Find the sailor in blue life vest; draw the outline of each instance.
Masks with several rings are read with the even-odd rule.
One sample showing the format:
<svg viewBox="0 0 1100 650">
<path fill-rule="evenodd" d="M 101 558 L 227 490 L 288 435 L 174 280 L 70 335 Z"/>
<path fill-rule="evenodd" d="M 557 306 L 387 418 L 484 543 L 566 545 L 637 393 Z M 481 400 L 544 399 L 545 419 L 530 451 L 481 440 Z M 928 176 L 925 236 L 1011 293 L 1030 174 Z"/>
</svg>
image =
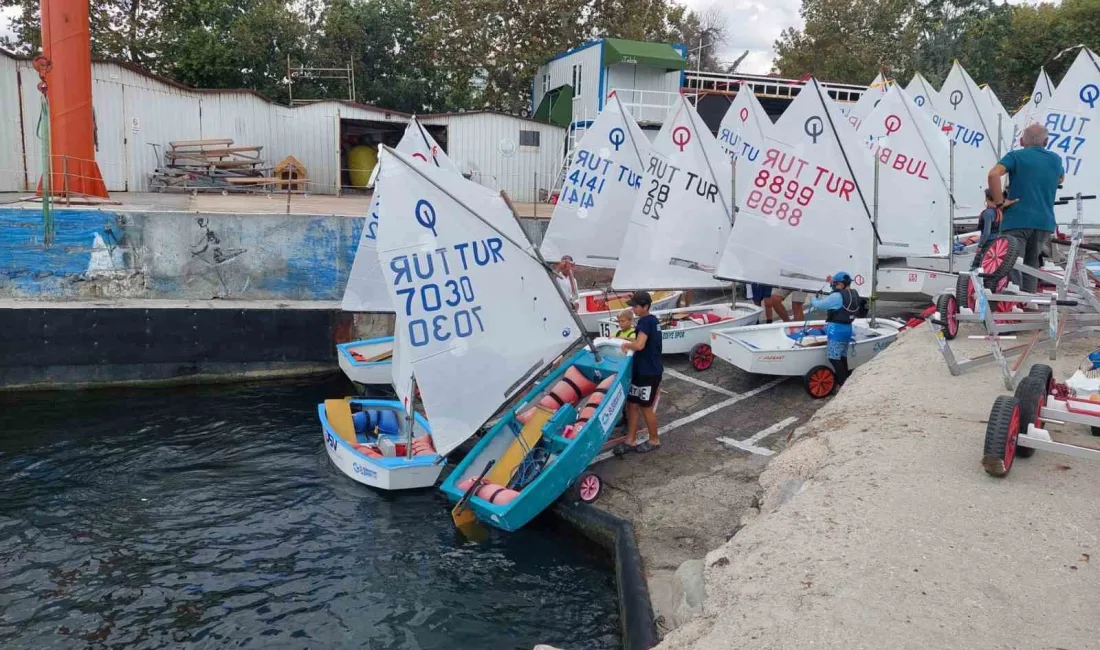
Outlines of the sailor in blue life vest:
<svg viewBox="0 0 1100 650">
<path fill-rule="evenodd" d="M 858 293 L 851 288 L 852 276 L 843 270 L 831 277 L 832 293 L 822 298 L 815 298 L 810 301 L 810 310 L 821 310 L 826 312 L 827 353 L 834 370 L 838 387 L 844 384 L 850 373 L 848 366 L 848 348 L 853 339 L 852 323 L 859 311 L 863 301 Z"/>
</svg>

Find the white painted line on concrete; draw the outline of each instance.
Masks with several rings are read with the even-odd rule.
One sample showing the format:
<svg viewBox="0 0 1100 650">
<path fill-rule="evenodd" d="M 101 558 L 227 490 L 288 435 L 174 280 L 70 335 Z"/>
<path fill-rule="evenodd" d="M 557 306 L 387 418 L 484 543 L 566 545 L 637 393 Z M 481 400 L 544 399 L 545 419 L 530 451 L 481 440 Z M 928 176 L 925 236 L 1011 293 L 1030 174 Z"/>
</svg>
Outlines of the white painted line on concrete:
<svg viewBox="0 0 1100 650">
<path fill-rule="evenodd" d="M 701 380 L 679 372 L 675 370 L 666 368 L 665 374 L 674 377 L 678 379 L 730 397 L 738 397 L 739 394 L 721 387 Z"/>
<path fill-rule="evenodd" d="M 758 387 L 748 392 L 730 398 L 699 411 L 673 421 L 659 428 L 658 435 L 663 436 L 680 427 L 694 422 L 723 408 L 730 406 L 771 389 L 785 381 L 788 377 L 781 377 Z M 603 461 L 614 456 L 611 450 L 597 456 L 590 465 Z M 644 431 L 639 433 L 644 436 Z M 642 422 L 638 425 L 644 426 Z"/>
<path fill-rule="evenodd" d="M 765 429 L 758 432 L 746 440 L 740 441 L 724 437 L 717 438 L 718 441 L 729 446 L 734 447 L 747 452 L 765 456 L 771 456 L 775 452 L 766 448 L 756 446 L 756 444 L 764 438 L 780 431 L 797 421 L 797 417 L 792 416 Z"/>
</svg>

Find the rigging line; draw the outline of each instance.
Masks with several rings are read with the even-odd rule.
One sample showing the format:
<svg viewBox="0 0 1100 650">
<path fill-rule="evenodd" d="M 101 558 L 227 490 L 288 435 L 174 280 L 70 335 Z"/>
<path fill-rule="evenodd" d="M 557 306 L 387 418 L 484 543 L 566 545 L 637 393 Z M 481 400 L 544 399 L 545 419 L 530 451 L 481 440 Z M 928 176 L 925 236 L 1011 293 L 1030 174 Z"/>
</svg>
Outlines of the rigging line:
<svg viewBox="0 0 1100 650">
<path fill-rule="evenodd" d="M 866 200 L 863 194 L 860 182 L 856 176 L 848 158 L 846 150 L 841 142 L 830 110 L 822 94 L 820 86 L 815 78 L 810 78 L 813 84 L 821 105 L 828 120 L 835 140 L 840 150 L 846 166 L 850 174 L 858 192 L 867 217 L 871 224 L 874 236 L 880 245 L 882 240 L 879 234 L 870 209 L 867 206 Z"/>
</svg>

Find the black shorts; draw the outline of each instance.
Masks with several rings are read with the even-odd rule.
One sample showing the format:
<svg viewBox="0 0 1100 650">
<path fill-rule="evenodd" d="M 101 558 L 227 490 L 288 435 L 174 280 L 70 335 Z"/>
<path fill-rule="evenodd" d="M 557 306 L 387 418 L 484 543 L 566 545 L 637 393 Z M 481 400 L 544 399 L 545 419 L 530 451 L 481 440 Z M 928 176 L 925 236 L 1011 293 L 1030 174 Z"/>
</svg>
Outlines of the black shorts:
<svg viewBox="0 0 1100 650">
<path fill-rule="evenodd" d="M 653 405 L 658 395 L 660 382 L 661 384 L 662 375 L 633 375 L 626 402 L 630 403 L 637 404 L 643 407 L 649 407 Z"/>
</svg>

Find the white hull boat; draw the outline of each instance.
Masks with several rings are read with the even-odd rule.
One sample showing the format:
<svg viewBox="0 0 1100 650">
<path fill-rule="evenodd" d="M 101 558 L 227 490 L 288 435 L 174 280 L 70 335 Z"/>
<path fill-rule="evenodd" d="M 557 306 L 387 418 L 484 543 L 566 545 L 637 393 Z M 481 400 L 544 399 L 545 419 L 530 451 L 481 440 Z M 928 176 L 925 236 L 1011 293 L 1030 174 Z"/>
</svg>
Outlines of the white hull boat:
<svg viewBox="0 0 1100 650">
<path fill-rule="evenodd" d="M 578 298 L 574 303 L 575 309 L 586 331 L 591 334 L 600 334 L 600 321 L 609 318 L 613 319 L 621 310 L 629 307 L 628 303 L 634 292 L 612 292 L 596 290 L 580 292 Z M 652 307 L 653 311 L 668 309 L 675 307 L 683 291 L 653 291 L 652 295 L 653 301 Z"/>
<path fill-rule="evenodd" d="M 713 360 L 711 348 L 710 334 L 716 330 L 753 325 L 759 321 L 763 309 L 751 303 L 736 303 L 732 305 L 714 305 L 669 309 L 650 312 L 660 320 L 662 331 L 662 351 L 664 355 L 675 354 L 688 354 L 694 367 L 700 371 L 709 368 Z M 600 321 L 600 336 L 611 338 L 618 330 L 616 320 L 611 318 Z"/>
<path fill-rule="evenodd" d="M 410 423 L 407 419 L 406 412 L 399 402 L 384 400 L 328 400 L 317 407 L 326 451 L 331 462 L 345 475 L 359 483 L 381 490 L 401 490 L 427 488 L 436 484 L 444 464 L 429 442 L 430 426 L 418 412 Z M 369 415 L 363 419 L 367 424 L 361 432 L 352 422 L 351 408 L 353 404 Z M 405 447 L 412 443 L 414 453 L 410 457 Z M 407 428 L 412 425 L 411 437 Z"/>
<path fill-rule="evenodd" d="M 894 266 L 880 265 L 877 272 L 877 295 L 880 300 L 891 301 L 916 301 L 927 302 L 954 288 L 958 276 L 949 272 L 904 266 Z"/>
<path fill-rule="evenodd" d="M 345 343 L 337 346 L 338 362 L 345 375 L 354 382 L 366 386 L 391 386 L 393 382 L 392 361 L 394 346 L 394 337 L 390 336 Z"/>
<path fill-rule="evenodd" d="M 711 333 L 711 346 L 716 356 L 747 372 L 767 375 L 804 377 L 808 381 L 812 372 L 823 366 L 831 371 L 824 332 L 825 321 L 819 320 L 797 325 L 778 323 L 723 329 Z M 895 341 L 902 324 L 891 320 L 879 318 L 872 329 L 869 319 L 857 319 L 853 322 L 854 340 L 849 349 L 849 368 L 854 368 L 868 361 Z M 814 397 L 824 397 L 811 392 Z"/>
</svg>

